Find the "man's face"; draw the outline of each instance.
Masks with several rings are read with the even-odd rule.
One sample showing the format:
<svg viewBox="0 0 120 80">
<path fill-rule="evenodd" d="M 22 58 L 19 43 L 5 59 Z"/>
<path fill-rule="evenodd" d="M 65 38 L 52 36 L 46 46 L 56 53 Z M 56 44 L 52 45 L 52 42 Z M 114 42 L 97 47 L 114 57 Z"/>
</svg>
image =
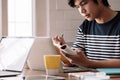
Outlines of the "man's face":
<svg viewBox="0 0 120 80">
<path fill-rule="evenodd" d="M 101 8 L 99 4 L 100 2 L 99 1 L 101 0 L 98 0 L 98 4 L 97 5 L 94 1 L 93 3 L 93 0 L 75 0 L 75 5 L 81 15 L 86 19 L 90 21 L 95 20 L 97 18 L 99 18 L 101 10 Z"/>
</svg>

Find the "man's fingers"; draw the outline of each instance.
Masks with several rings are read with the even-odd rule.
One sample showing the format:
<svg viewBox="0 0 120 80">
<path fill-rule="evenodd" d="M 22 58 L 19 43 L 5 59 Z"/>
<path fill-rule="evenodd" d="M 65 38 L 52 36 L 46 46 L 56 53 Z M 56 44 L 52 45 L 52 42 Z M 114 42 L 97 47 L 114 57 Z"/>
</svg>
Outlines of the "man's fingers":
<svg viewBox="0 0 120 80">
<path fill-rule="evenodd" d="M 83 53 L 83 51 L 79 49 L 76 50 L 77 55 L 81 55 L 79 54 Z"/>
</svg>

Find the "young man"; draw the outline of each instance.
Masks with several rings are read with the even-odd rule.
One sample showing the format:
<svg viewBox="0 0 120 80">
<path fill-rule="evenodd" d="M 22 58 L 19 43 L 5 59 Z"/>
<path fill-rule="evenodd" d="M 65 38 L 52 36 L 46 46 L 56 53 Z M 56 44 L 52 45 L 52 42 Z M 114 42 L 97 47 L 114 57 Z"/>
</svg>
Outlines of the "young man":
<svg viewBox="0 0 120 80">
<path fill-rule="evenodd" d="M 66 44 L 63 38 L 59 36 L 54 37 L 53 40 L 54 45 L 59 49 L 60 53 L 61 54 L 63 58 L 62 59 L 64 63 L 68 66 L 71 66 L 71 64 L 74 64 L 78 66 L 83 66 L 87 67 L 98 68 L 100 67 L 105 68 L 109 67 L 110 68 L 115 67 L 119 67 L 120 69 L 120 13 L 112 10 L 107 0 L 69 0 L 69 5 L 78 9 L 79 13 L 85 18 L 84 22 L 80 25 L 77 32 L 76 41 L 73 45 L 72 48 L 75 49 L 75 50 L 77 54 L 73 55 L 66 54 L 57 47 L 60 47 L 55 44 L 63 43 L 61 44 Z"/>
</svg>

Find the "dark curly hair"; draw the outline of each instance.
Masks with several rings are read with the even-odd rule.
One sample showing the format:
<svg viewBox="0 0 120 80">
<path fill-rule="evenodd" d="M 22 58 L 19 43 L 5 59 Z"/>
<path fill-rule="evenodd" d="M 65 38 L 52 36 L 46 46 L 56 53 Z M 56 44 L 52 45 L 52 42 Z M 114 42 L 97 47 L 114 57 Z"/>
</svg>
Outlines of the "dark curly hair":
<svg viewBox="0 0 120 80">
<path fill-rule="evenodd" d="M 74 0 L 68 0 L 68 4 L 72 7 L 74 8 L 75 6 L 74 2 L 76 1 Z M 109 7 L 110 6 L 108 2 L 108 0 L 102 0 L 103 5 L 107 7 Z M 94 1 L 97 5 L 98 4 L 98 0 L 93 0 L 93 3 Z"/>
</svg>

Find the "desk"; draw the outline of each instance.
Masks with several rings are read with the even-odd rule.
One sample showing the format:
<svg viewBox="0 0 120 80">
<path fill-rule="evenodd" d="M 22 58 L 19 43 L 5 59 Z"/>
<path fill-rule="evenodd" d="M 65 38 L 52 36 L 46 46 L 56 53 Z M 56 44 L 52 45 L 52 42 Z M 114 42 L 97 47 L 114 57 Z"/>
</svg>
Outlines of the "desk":
<svg viewBox="0 0 120 80">
<path fill-rule="evenodd" d="M 45 71 L 39 71 L 35 70 L 25 69 L 23 73 L 23 75 L 27 76 L 25 77 L 29 77 L 34 76 L 32 77 L 37 76 L 46 75 Z M 61 73 L 58 75 L 65 78 L 65 80 L 79 80 L 77 79 L 72 77 L 68 77 L 68 74 L 66 73 Z M 111 80 L 120 80 L 120 75 L 111 75 L 110 78 L 111 76 Z M 45 80 L 47 80 L 46 78 Z M 39 80 L 40 80 L 40 79 L 39 78 Z"/>
</svg>

